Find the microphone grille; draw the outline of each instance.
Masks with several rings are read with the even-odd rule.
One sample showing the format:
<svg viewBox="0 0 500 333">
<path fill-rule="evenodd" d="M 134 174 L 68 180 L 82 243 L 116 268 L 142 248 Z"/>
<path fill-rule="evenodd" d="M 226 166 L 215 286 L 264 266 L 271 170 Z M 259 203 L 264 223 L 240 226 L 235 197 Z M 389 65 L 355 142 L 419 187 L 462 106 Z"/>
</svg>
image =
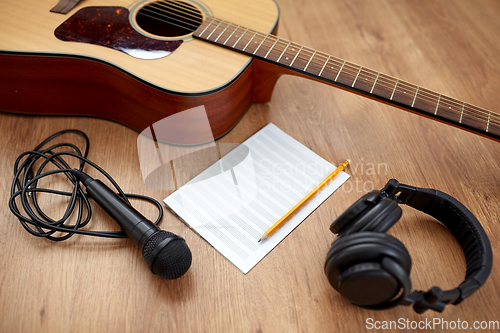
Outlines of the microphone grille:
<svg viewBox="0 0 500 333">
<path fill-rule="evenodd" d="M 192 260 L 191 252 L 184 239 L 170 232 L 162 231 L 155 232 L 143 247 L 143 256 L 150 267 L 153 273 L 167 279 L 177 279 L 186 273 L 190 267 Z M 168 238 L 172 238 L 167 244 L 163 245 L 161 243 Z"/>
</svg>

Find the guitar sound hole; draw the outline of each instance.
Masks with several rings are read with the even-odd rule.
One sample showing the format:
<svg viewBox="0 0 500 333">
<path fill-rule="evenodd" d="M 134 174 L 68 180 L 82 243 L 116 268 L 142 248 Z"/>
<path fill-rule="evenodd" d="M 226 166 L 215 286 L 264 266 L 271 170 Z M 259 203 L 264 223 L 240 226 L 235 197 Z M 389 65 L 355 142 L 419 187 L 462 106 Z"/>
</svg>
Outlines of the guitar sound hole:
<svg viewBox="0 0 500 333">
<path fill-rule="evenodd" d="M 143 29 L 148 32 L 155 35 L 165 37 L 174 37 L 183 36 L 191 33 L 197 29 L 201 24 L 204 19 L 200 10 L 194 6 L 186 2 L 168 0 L 166 1 L 159 1 L 148 4 L 139 10 L 136 17 L 137 24 Z"/>
</svg>

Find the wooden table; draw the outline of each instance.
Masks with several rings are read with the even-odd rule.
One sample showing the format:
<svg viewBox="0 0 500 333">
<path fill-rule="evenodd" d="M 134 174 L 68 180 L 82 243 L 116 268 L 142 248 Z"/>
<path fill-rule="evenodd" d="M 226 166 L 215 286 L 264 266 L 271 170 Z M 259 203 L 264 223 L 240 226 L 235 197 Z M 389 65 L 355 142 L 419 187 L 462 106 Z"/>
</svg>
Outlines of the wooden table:
<svg viewBox="0 0 500 333">
<path fill-rule="evenodd" d="M 166 281 L 148 272 L 138 249 L 127 240 L 112 240 L 76 236 L 67 241 L 57 243 L 31 236 L 22 228 L 7 207 L 14 160 L 22 151 L 30 149 L 56 131 L 73 127 L 85 131 L 91 139 L 90 158 L 112 174 L 125 191 L 149 195 L 161 201 L 173 191 L 150 190 L 143 184 L 136 149 L 137 132 L 122 125 L 101 119 L 69 117 L 24 116 L 0 113 L 0 129 L 3 139 L 0 167 L 0 220 L 0 332 L 361 332 L 391 320 L 418 325 L 420 321 L 442 320 L 472 327 L 475 321 L 495 321 L 498 329 L 500 308 L 499 247 L 496 239 L 500 232 L 500 143 L 486 138 L 303 78 L 285 76 L 278 81 L 271 102 L 252 105 L 241 121 L 220 143 L 240 143 L 271 122 L 327 160 L 337 165 L 346 158 L 352 159 L 351 180 L 335 193 L 254 268 L 245 275 L 168 211 L 160 226 L 185 238 L 193 254 L 192 266 L 187 274 L 178 280 Z M 323 272 L 325 256 L 335 237 L 327 230 L 331 222 L 365 192 L 383 187 L 390 177 L 417 186 L 435 188 L 451 194 L 471 210 L 482 224 L 492 243 L 494 263 L 490 278 L 481 289 L 458 306 L 448 306 L 443 313 L 428 312 L 417 316 L 411 308 L 401 307 L 379 312 L 361 309 L 350 304 L 331 288 Z M 316 1 L 276 0 L 280 8 L 279 35 L 297 42 L 493 111 L 500 110 L 500 33 L 500 2 L 493 0 L 467 1 L 326 0 Z M 402 220 L 389 231 L 406 245 L 413 259 L 411 278 L 414 289 L 427 289 L 436 285 L 444 289 L 458 286 L 465 273 L 465 260 L 459 245 L 447 229 L 428 216 L 405 206 Z M 117 229 L 111 219 L 96 207 L 91 230 Z M 153 219 L 155 212 L 148 204 L 139 202 L 135 206 Z"/>
</svg>

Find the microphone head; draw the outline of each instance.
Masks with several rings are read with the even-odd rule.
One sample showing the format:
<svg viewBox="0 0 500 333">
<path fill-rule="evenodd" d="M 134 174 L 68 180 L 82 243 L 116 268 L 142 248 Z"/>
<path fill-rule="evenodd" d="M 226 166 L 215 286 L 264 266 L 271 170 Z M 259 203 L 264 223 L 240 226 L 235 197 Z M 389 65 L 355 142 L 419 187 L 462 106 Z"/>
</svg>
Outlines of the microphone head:
<svg viewBox="0 0 500 333">
<path fill-rule="evenodd" d="M 167 279 L 177 279 L 186 273 L 190 267 L 192 260 L 192 254 L 184 239 L 181 237 L 169 232 L 161 230 L 153 234 L 147 241 L 143 249 L 143 256 L 153 273 Z"/>
</svg>

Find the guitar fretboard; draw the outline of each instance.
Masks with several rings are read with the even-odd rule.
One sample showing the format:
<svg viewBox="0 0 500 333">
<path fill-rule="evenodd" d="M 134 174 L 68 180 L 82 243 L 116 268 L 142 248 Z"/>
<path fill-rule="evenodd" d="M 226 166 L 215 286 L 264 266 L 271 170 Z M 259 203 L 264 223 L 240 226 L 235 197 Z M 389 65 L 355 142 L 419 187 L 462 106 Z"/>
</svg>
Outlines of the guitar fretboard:
<svg viewBox="0 0 500 333">
<path fill-rule="evenodd" d="M 500 140 L 500 114 L 475 106 L 416 85 L 373 70 L 272 35 L 263 33 L 222 20 L 209 16 L 194 33 L 194 37 L 279 65 L 343 88 L 354 91 L 385 102 L 468 129 L 480 134 Z"/>
</svg>

